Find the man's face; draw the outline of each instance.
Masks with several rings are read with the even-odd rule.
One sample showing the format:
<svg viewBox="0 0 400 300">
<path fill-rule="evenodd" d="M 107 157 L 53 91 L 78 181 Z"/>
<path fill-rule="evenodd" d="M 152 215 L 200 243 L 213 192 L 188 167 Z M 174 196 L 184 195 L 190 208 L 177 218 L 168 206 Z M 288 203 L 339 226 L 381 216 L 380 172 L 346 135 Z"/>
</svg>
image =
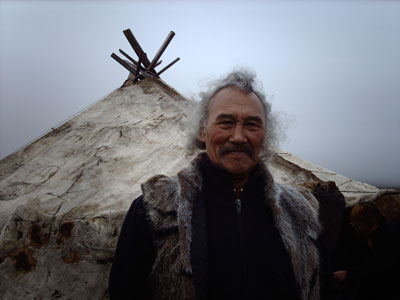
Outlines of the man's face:
<svg viewBox="0 0 400 300">
<path fill-rule="evenodd" d="M 247 94 L 235 88 L 225 88 L 221 90 L 211 99 L 208 110 L 208 121 L 205 128 L 200 129 L 200 140 L 206 144 L 206 148 L 209 158 L 216 164 L 228 170 L 232 175 L 240 177 L 247 177 L 259 160 L 259 154 L 264 140 L 265 132 L 265 116 L 263 108 L 259 98 L 253 93 Z"/>
</svg>

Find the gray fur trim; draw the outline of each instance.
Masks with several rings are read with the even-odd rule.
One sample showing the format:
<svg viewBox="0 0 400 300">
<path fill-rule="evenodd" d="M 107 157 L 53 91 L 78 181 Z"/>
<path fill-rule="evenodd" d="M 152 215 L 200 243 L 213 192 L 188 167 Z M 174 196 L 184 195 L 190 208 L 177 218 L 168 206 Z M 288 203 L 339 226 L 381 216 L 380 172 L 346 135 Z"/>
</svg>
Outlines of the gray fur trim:
<svg viewBox="0 0 400 300">
<path fill-rule="evenodd" d="M 317 278 L 315 287 L 310 287 L 314 274 L 319 274 L 319 253 L 316 244 L 320 228 L 317 211 L 313 206 L 318 206 L 317 201 L 314 197 L 307 199 L 295 188 L 279 184 L 275 184 L 271 190 L 265 192 L 271 194 L 269 199 L 274 217 L 276 226 L 280 234 L 286 249 L 290 255 L 294 274 L 302 294 L 302 299 L 319 299 L 319 278 Z M 312 206 L 308 201 L 314 202 Z"/>
<path fill-rule="evenodd" d="M 199 168 L 201 157 L 200 154 L 188 167 L 179 172 L 176 177 L 170 178 L 160 175 L 151 178 L 142 186 L 145 204 L 155 233 L 156 261 L 153 267 L 152 275 L 155 291 L 155 299 L 194 299 L 195 289 L 192 277 L 192 268 L 190 260 L 190 247 L 192 239 L 192 215 L 194 203 L 202 188 L 202 180 Z M 319 300 L 319 255 L 316 243 L 321 229 L 318 219 L 318 202 L 308 191 L 275 183 L 268 170 L 264 167 L 266 175 L 265 192 L 267 205 L 271 207 L 276 225 L 286 249 L 290 256 L 296 280 L 301 290 L 302 300 Z M 157 233 L 165 232 L 174 227 L 179 229 L 159 238 Z"/>
</svg>

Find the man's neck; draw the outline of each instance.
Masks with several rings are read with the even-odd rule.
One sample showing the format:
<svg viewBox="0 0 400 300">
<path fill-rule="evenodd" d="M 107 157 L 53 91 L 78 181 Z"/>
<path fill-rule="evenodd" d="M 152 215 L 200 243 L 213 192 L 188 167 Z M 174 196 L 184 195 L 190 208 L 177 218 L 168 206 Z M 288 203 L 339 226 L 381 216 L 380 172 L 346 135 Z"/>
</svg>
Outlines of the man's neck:
<svg viewBox="0 0 400 300">
<path fill-rule="evenodd" d="M 236 195 L 238 198 L 240 197 L 240 193 L 243 189 L 244 186 L 247 182 L 249 178 L 250 174 L 245 175 L 247 176 L 239 176 L 241 177 L 232 176 L 232 179 L 234 188 Z"/>
</svg>

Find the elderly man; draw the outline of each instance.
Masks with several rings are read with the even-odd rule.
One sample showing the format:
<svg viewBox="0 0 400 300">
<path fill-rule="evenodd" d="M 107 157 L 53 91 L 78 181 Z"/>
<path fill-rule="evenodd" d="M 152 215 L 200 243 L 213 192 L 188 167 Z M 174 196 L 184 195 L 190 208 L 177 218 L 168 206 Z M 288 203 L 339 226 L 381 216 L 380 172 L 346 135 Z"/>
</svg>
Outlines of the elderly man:
<svg viewBox="0 0 400 300">
<path fill-rule="evenodd" d="M 235 71 L 217 82 L 203 97 L 195 127 L 188 146 L 190 151 L 196 149 L 204 150 L 187 167 L 171 178 L 161 175 L 155 176 L 142 185 L 143 195 L 134 201 L 126 216 L 120 236 L 111 273 L 109 291 L 111 299 L 291 299 L 312 300 L 319 299 L 320 280 L 317 241 L 320 230 L 318 219 L 318 203 L 310 193 L 276 183 L 265 164 L 271 156 L 276 134 L 270 104 L 266 102 L 264 94 L 256 88 L 254 75 L 245 71 Z"/>
</svg>

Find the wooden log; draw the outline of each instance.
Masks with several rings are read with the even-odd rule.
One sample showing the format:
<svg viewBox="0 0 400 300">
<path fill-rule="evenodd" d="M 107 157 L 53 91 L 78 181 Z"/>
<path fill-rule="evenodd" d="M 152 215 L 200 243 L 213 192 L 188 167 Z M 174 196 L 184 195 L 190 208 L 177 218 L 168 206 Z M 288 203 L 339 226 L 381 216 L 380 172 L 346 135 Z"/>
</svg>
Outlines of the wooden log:
<svg viewBox="0 0 400 300">
<path fill-rule="evenodd" d="M 165 67 L 160 71 L 156 74 L 159 76 L 160 75 L 169 68 L 173 65 L 178 61 L 181 59 L 179 57 L 177 58 Z"/>
<path fill-rule="evenodd" d="M 162 62 L 162 60 L 161 60 L 159 61 L 158 61 L 154 67 L 155 67 L 159 66 Z"/>
<path fill-rule="evenodd" d="M 154 68 L 156 64 L 167 47 L 173 38 L 175 34 L 173 31 L 170 31 L 170 32 L 162 45 L 153 59 L 148 67 L 145 68 L 155 73 L 156 73 L 154 69 Z"/>
<path fill-rule="evenodd" d="M 138 61 L 137 61 L 130 56 L 121 49 L 119 49 L 119 52 L 122 54 L 129 60 L 134 64 L 137 66 L 138 65 Z"/>
<path fill-rule="evenodd" d="M 123 31 L 123 32 L 127 39 L 130 44 L 137 55 L 139 57 L 142 52 L 144 53 L 140 45 L 129 28 Z M 147 55 L 144 58 L 143 63 L 146 68 L 150 65 L 150 61 L 148 60 Z"/>
<path fill-rule="evenodd" d="M 136 68 L 134 65 L 133 67 L 128 64 L 128 63 L 123 60 L 117 55 L 114 52 L 113 54 L 112 52 L 111 57 L 114 59 L 129 71 L 130 73 L 135 74 L 136 72 Z"/>
<path fill-rule="evenodd" d="M 139 57 L 139 60 L 137 66 L 136 72 L 135 75 L 134 82 L 137 82 L 139 79 L 140 72 L 142 60 L 143 60 L 144 54 L 142 51 Z"/>
<path fill-rule="evenodd" d="M 129 55 L 121 49 L 119 49 L 119 52 L 122 54 L 135 65 L 137 66 L 138 65 L 138 61 L 137 61 L 134 59 Z M 156 65 L 155 66 L 155 67 L 159 66 L 162 62 L 162 60 L 158 61 Z M 145 52 L 144 55 L 146 55 L 147 56 Z"/>
</svg>

